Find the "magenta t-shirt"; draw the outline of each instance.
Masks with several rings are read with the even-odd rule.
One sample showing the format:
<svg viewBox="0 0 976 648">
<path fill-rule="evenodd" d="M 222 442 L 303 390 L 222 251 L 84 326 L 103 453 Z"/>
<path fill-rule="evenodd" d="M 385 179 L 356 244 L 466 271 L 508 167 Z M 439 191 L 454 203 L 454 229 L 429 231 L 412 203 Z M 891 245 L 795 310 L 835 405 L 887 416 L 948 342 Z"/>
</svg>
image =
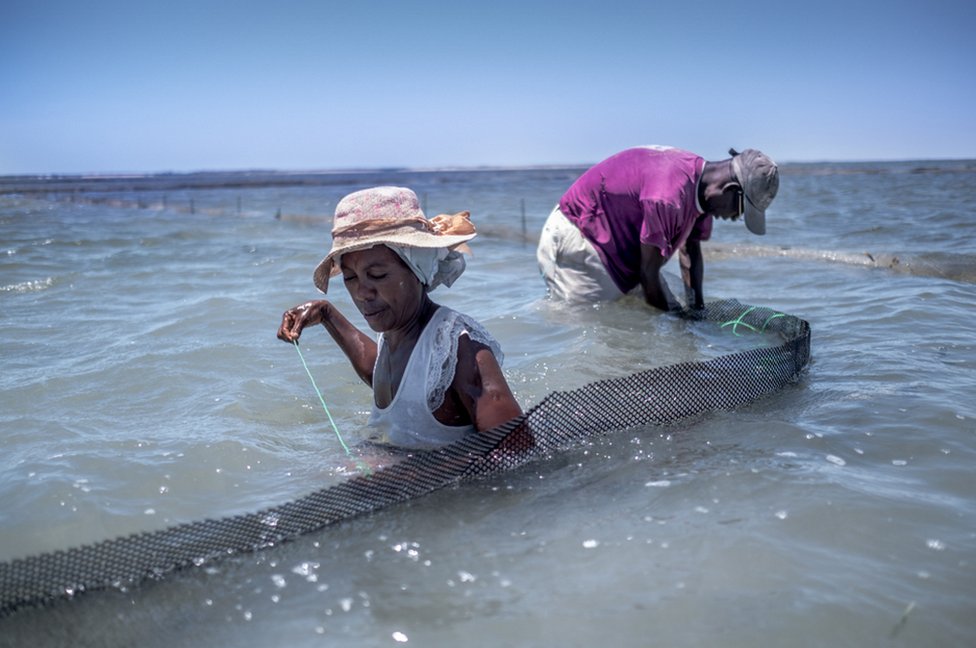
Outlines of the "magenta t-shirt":
<svg viewBox="0 0 976 648">
<path fill-rule="evenodd" d="M 666 259 L 687 242 L 709 240 L 713 218 L 700 212 L 697 201 L 697 186 L 706 160 L 690 152 L 668 147 L 639 147 L 622 151 L 587 170 L 564 194 L 558 204 L 562 213 L 581 230 L 582 235 L 593 243 L 610 275 L 623 293 L 628 292 L 639 284 L 641 258 L 640 247 L 642 243 L 658 247 Z"/>
</svg>

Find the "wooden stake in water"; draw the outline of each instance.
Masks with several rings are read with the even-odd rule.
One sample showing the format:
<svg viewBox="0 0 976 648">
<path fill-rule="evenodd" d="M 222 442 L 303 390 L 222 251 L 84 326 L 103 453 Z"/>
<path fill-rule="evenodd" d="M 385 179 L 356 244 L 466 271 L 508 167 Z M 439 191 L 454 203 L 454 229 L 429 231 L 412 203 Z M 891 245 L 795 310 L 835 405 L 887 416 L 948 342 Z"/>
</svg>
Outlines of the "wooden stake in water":
<svg viewBox="0 0 976 648">
<path fill-rule="evenodd" d="M 525 204 L 525 200 L 523 197 L 521 200 L 521 214 L 522 236 L 523 243 L 528 243 L 527 230 L 526 219 Z"/>
</svg>

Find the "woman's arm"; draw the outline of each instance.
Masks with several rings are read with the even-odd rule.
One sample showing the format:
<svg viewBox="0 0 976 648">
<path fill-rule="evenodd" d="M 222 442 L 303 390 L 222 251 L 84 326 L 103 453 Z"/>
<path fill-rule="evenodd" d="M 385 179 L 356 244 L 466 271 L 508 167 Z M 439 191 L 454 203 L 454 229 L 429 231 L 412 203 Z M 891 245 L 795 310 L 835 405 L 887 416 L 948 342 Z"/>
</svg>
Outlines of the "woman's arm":
<svg viewBox="0 0 976 648">
<path fill-rule="evenodd" d="M 365 334 L 358 329 L 329 302 L 325 300 L 316 300 L 297 306 L 284 312 L 276 337 L 290 343 L 297 341 L 306 327 L 319 324 L 323 325 L 350 361 L 357 374 L 363 381 L 372 386 L 373 372 L 377 355 L 377 346 L 375 340 Z"/>
<path fill-rule="evenodd" d="M 490 347 L 472 340 L 468 335 L 462 335 L 458 341 L 458 362 L 451 388 L 456 394 L 479 432 L 493 428 L 522 414 L 522 410 L 515 398 Z"/>
</svg>

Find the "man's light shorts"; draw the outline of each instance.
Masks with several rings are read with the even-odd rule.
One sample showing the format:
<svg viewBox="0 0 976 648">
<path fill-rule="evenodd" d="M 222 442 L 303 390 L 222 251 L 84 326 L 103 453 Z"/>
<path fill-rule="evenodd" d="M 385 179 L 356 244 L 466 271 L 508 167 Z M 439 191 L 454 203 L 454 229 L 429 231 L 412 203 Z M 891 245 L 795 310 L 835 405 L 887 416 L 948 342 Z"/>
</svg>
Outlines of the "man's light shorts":
<svg viewBox="0 0 976 648">
<path fill-rule="evenodd" d="M 537 253 L 540 270 L 552 298 L 576 302 L 616 300 L 623 295 L 608 273 L 598 253 L 592 243 L 583 237 L 579 229 L 565 217 L 557 204 L 546 221 L 541 233 Z"/>
</svg>

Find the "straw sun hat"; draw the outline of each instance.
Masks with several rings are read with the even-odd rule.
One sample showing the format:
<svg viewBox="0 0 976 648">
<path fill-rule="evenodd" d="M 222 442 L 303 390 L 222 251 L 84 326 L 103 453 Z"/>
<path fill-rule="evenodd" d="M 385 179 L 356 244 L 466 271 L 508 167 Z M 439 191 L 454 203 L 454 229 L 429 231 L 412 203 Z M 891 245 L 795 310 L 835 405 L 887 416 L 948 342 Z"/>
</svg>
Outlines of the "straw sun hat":
<svg viewBox="0 0 976 648">
<path fill-rule="evenodd" d="M 332 232 L 332 248 L 315 270 L 313 277 L 315 285 L 323 293 L 327 292 L 329 279 L 340 272 L 338 260 L 342 254 L 370 248 L 382 244 L 394 246 L 435 249 L 442 248 L 461 251 L 467 247 L 462 244 L 476 236 L 475 226 L 470 222 L 470 213 L 465 211 L 450 215 L 439 215 L 429 220 L 425 217 L 415 193 L 407 188 L 386 186 L 361 190 L 348 195 L 339 202 L 336 208 Z"/>
</svg>

